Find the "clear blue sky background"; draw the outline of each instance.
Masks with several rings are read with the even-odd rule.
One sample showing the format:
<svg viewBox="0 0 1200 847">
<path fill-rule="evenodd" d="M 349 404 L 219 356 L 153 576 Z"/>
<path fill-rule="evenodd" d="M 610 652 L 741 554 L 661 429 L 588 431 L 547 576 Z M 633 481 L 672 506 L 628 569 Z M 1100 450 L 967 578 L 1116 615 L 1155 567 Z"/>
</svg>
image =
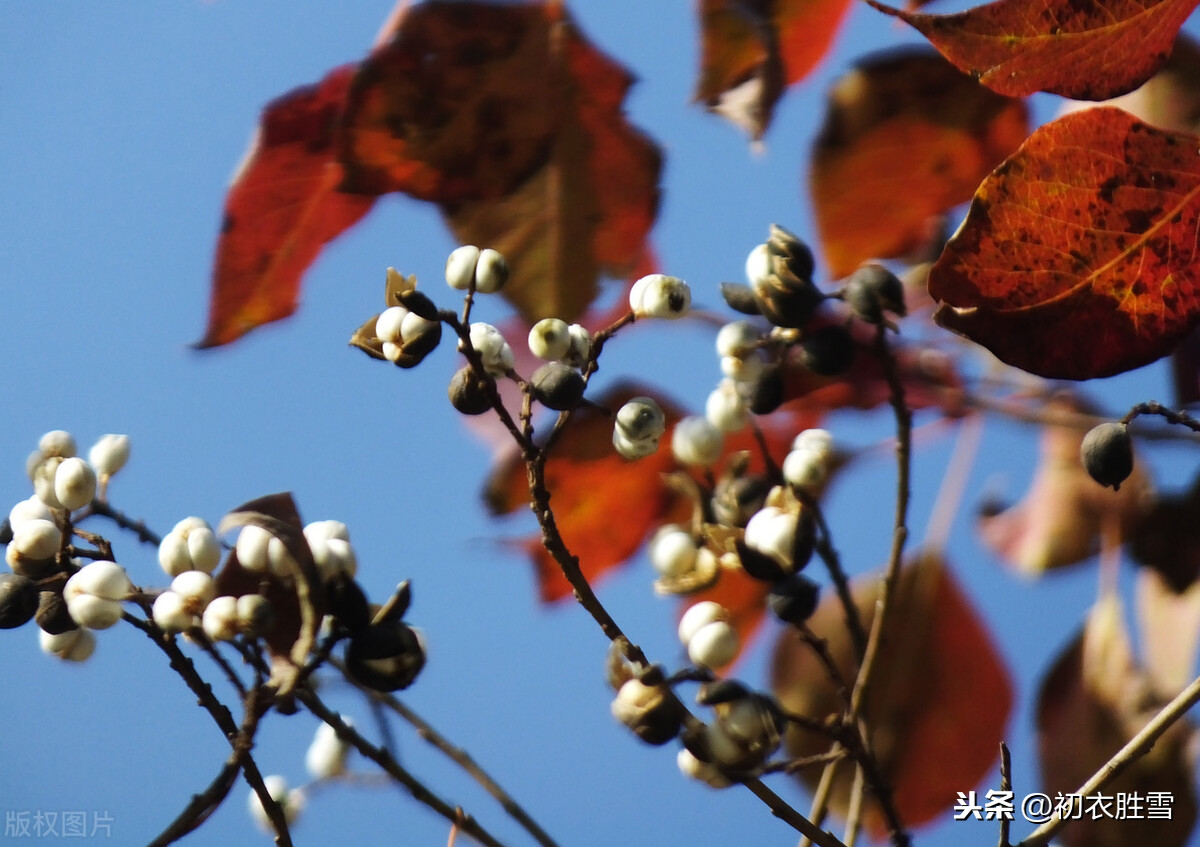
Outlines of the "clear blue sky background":
<svg viewBox="0 0 1200 847">
<path fill-rule="evenodd" d="M 413 373 L 384 367 L 345 345 L 350 332 L 379 307 L 385 266 L 417 274 L 441 305 L 452 303 L 440 273 L 451 243 L 434 209 L 403 198 L 386 197 L 365 221 L 326 251 L 306 279 L 300 313 L 229 348 L 200 355 L 187 347 L 203 333 L 212 254 L 224 191 L 265 101 L 365 53 L 389 7 L 387 0 L 351 4 L 183 1 L 168 3 L 6 3 L 0 33 L 0 384 L 0 502 L 6 508 L 29 493 L 22 462 L 43 430 L 68 428 L 85 447 L 104 432 L 127 432 L 134 458 L 113 484 L 113 502 L 163 532 L 192 513 L 216 523 L 232 506 L 264 493 L 292 489 L 306 519 L 337 518 L 348 523 L 359 556 L 361 580 L 375 599 L 410 577 L 416 594 L 410 618 L 428 633 L 430 662 L 405 700 L 478 758 L 564 845 L 794 843 L 794 836 L 744 790 L 715 793 L 679 777 L 672 751 L 639 745 L 611 719 L 602 672 L 605 639 L 578 608 L 540 608 L 528 564 L 496 539 L 529 531 L 528 515 L 502 525 L 486 519 L 478 499 L 490 456 L 444 401 L 454 356 L 444 349 Z M 101 633 L 94 659 L 78 667 L 42 655 L 32 626 L 0 634 L 0 812 L 76 810 L 110 815 L 113 844 L 145 843 L 213 777 L 228 753 L 225 741 L 145 637 L 126 625 Z M 627 105 L 634 121 L 662 143 L 667 157 L 662 211 L 653 237 L 665 270 L 691 280 L 698 302 L 716 307 L 718 281 L 741 278 L 744 257 L 772 220 L 811 235 L 804 167 L 828 83 L 856 54 L 916 38 L 864 6 L 854 8 L 832 56 L 782 103 L 762 155 L 753 155 L 739 131 L 688 103 L 697 66 L 696 25 L 691 1 L 577 3 L 575 13 L 587 35 L 642 77 Z M 1010 731 L 1018 787 L 1031 791 L 1036 775 L 1028 721 L 1037 675 L 1070 637 L 1094 595 L 1094 571 L 1085 568 L 1032 587 L 1001 570 L 960 519 L 950 554 L 960 578 L 996 634 L 1020 695 Z M 447 824 L 389 785 L 321 790 L 294 831 L 297 844 L 444 844 Z M 672 326 L 668 336 L 637 328 L 606 351 L 602 380 L 635 372 L 697 408 L 719 375 L 708 329 Z M 869 461 L 837 485 L 828 508 L 835 536 L 851 571 L 873 569 L 887 554 L 893 470 Z M 602 586 L 601 597 L 652 657 L 674 664 L 682 657 L 673 634 L 673 603 L 652 597 L 650 567 L 641 559 Z M 396 727 L 403 762 L 513 845 L 528 842 L 499 809 L 402 726 Z M 1000 471 L 1013 497 L 1023 491 L 1033 467 L 1033 429 L 990 422 L 966 508 Z M 303 754 L 316 722 L 303 714 L 266 720 L 256 752 L 262 770 L 303 782 Z M 950 447 L 932 438 L 918 452 L 912 525 L 919 541 Z M 227 803 L 188 844 L 255 843 L 241 783 Z M 1114 411 L 1143 398 L 1169 399 L 1161 365 L 1094 387 Z M 917 833 L 921 845 L 994 844 L 992 825 L 948 824 Z M 868 445 L 887 435 L 889 419 L 880 415 L 835 417 L 831 426 L 845 444 Z M 117 536 L 118 557 L 138 583 L 164 584 L 153 551 Z M 1180 486 L 1195 466 L 1195 454 L 1175 448 L 1161 451 L 1160 480 Z M 361 700 L 333 686 L 327 698 L 363 726 L 371 724 Z M 770 630 L 740 668 L 744 679 L 761 685 Z M 808 800 L 783 778 L 774 787 L 804 809 Z M 481 314 L 501 317 L 502 306 L 488 302 Z"/>
</svg>

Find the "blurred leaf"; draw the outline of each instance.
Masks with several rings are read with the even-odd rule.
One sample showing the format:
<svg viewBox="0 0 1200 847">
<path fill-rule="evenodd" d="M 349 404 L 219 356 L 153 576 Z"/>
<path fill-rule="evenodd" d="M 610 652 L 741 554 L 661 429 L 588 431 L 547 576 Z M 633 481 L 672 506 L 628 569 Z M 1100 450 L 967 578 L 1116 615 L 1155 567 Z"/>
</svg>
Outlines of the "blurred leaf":
<svg viewBox="0 0 1200 847">
<path fill-rule="evenodd" d="M 977 524 L 984 543 L 1006 564 L 1026 576 L 1038 576 L 1044 572 L 1083 561 L 1099 551 L 1101 534 L 1107 526 L 1119 531 L 1121 541 L 1131 538 L 1153 505 L 1153 486 L 1142 462 L 1135 460 L 1133 473 L 1117 492 L 1099 485 L 1087 473 L 1080 460 L 1080 448 L 1085 432 L 1068 425 L 1044 425 L 1037 468 L 1023 500 L 1002 511 L 982 513 Z M 1044 408 L 1050 412 L 1080 412 L 1089 410 L 1080 399 L 1064 392 L 1047 401 Z"/>
<path fill-rule="evenodd" d="M 804 78 L 827 53 L 849 6 L 849 0 L 701 0 L 701 69 L 695 99 L 747 131 L 756 141 L 762 137 L 771 121 L 775 105 L 786 87 Z"/>
<path fill-rule="evenodd" d="M 1089 613 L 1084 629 L 1058 659 L 1045 678 L 1038 696 L 1037 721 L 1042 790 L 1052 796 L 1075 792 L 1155 715 L 1158 709 L 1147 679 L 1134 660 L 1118 599 L 1111 594 L 1099 600 Z M 1136 759 L 1103 789 L 1112 812 L 1113 795 L 1138 793 L 1144 801 L 1148 792 L 1167 792 L 1171 798 L 1170 819 L 1117 819 L 1100 815 L 1095 820 L 1085 807 L 1081 819 L 1073 822 L 1057 836 L 1065 847 L 1122 847 L 1129 844 L 1184 845 L 1196 819 L 1196 797 L 1187 748 L 1195 730 L 1187 721 L 1174 723 L 1143 757 Z"/>
<path fill-rule="evenodd" d="M 494 247 L 505 254 L 513 273 L 502 293 L 528 322 L 551 316 L 570 321 L 581 315 L 596 294 L 599 275 L 624 276 L 640 258 L 657 211 L 661 154 L 649 139 L 626 122 L 621 106 L 633 77 L 589 43 L 557 2 L 511 5 L 435 0 L 411 7 L 399 16 L 392 36 L 363 63 L 347 96 L 345 126 L 339 150 L 346 169 L 343 190 L 375 194 L 397 191 L 438 203 L 459 241 Z"/>
<path fill-rule="evenodd" d="M 230 343 L 257 326 L 290 315 L 296 308 L 301 278 L 325 244 L 366 215 L 374 201 L 372 197 L 354 196 L 337 191 L 343 172 L 335 157 L 334 144 L 344 96 L 355 69 L 348 64 L 332 71 L 319 84 L 299 88 L 270 103 L 264 110 L 259 131 L 227 195 L 216 254 L 207 330 L 197 346 L 204 348 Z"/>
<path fill-rule="evenodd" d="M 1111 375 L 1145 365 L 1170 352 L 1200 317 L 1196 232 L 1200 224 L 1200 141 L 1195 136 L 1155 129 L 1116 109 L 1103 107 L 1070 114 L 1042 127 L 980 186 L 964 222 L 930 273 L 930 293 L 942 303 L 935 317 L 940 324 L 985 346 L 999 358 L 1030 373 L 1053 378 L 1084 379 Z"/>
<path fill-rule="evenodd" d="M 1137 575 L 1137 617 L 1147 678 L 1157 695 L 1164 699 L 1174 697 L 1195 678 L 1197 651 L 1200 646 L 1200 583 L 1194 582 L 1181 592 L 1176 592 L 1156 570 L 1140 569 Z"/>
<path fill-rule="evenodd" d="M 986 629 L 939 554 L 925 553 L 903 568 L 869 692 L 866 714 L 880 767 L 894 789 L 897 808 L 906 825 L 919 825 L 950 809 L 958 794 L 979 784 L 995 762 L 1012 707 L 1013 693 L 1008 673 Z M 781 632 L 772 662 L 772 689 L 784 708 L 819 720 L 842 713 L 843 700 L 813 652 L 791 629 Z M 812 630 L 826 641 L 843 679 L 851 686 L 858 669 L 839 600 L 829 593 L 809 623 Z M 871 627 L 880 585 L 879 575 L 853 581 L 853 596 L 865 626 Z M 789 755 L 806 756 L 826 752 L 829 739 L 793 728 L 786 739 Z M 831 791 L 831 810 L 846 816 L 854 768 L 843 764 Z M 863 823 L 880 837 L 886 829 L 877 805 L 868 799 Z M 800 777 L 811 789 L 819 779 L 822 765 L 801 770 Z"/>
<path fill-rule="evenodd" d="M 1110 0 L 1082 3 L 1077 0 L 1000 0 L 955 14 L 934 15 L 894 9 L 875 0 L 866 0 L 873 8 L 904 20 L 926 36 L 952 63 L 1002 95 L 1021 96 L 1043 91 L 1077 99 L 1104 100 L 1129 91 L 1146 81 L 1167 59 L 1177 32 L 1197 4 L 1197 0 Z"/>
<path fill-rule="evenodd" d="M 1179 495 L 1163 496 L 1156 498 L 1131 539 L 1130 552 L 1138 563 L 1156 572 L 1172 592 L 1180 595 L 1200 577 L 1200 477 L 1196 477 L 1189 492 Z"/>
<path fill-rule="evenodd" d="M 970 199 L 981 180 L 1029 135 L 1025 103 L 987 90 L 930 49 L 911 48 L 868 57 L 837 81 L 831 89 L 823 126 L 815 144 L 810 178 L 814 207 L 825 259 L 833 278 L 845 277 L 867 259 L 901 257 L 921 248 L 938 229 L 929 220 Z"/>
</svg>

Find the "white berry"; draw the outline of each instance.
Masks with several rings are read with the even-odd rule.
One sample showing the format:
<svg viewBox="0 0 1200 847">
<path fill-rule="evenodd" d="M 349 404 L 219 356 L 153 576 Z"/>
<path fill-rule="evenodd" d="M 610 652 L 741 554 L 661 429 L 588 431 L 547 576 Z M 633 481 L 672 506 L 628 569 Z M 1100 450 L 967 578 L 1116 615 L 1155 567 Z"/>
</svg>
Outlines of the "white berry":
<svg viewBox="0 0 1200 847">
<path fill-rule="evenodd" d="M 624 458 L 630 460 L 636 460 L 651 455 L 657 451 L 659 444 L 659 438 L 649 438 L 637 440 L 627 438 L 620 430 L 614 428 L 613 443 L 616 452 Z"/>
<path fill-rule="evenodd" d="M 100 477 L 109 477 L 118 472 L 128 461 L 131 451 L 131 445 L 128 435 L 120 434 L 106 434 L 101 436 L 89 450 L 88 461 Z"/>
<path fill-rule="evenodd" d="M 498 328 L 488 323 L 476 322 L 471 325 L 469 333 L 471 345 L 478 353 L 484 369 L 492 376 L 503 376 L 513 367 L 515 361 L 514 353 Z"/>
<path fill-rule="evenodd" d="M 705 783 L 713 788 L 720 789 L 729 787 L 734 783 L 727 777 L 713 764 L 700 761 L 688 749 L 682 748 L 677 755 L 677 764 L 680 770 L 684 775 Z"/>
<path fill-rule="evenodd" d="M 78 628 L 54 635 L 39 629 L 39 638 L 42 651 L 68 661 L 82 662 L 88 659 L 94 652 L 96 644 L 94 635 L 87 629 Z"/>
<path fill-rule="evenodd" d="M 672 319 L 679 318 L 686 314 L 691 304 L 691 295 L 689 286 L 682 279 L 661 274 L 653 274 L 639 280 L 630 291 L 630 305 L 635 314 L 640 317 L 663 318 Z"/>
<path fill-rule="evenodd" d="M 531 352 L 539 358 L 550 361 L 558 361 L 567 356 L 571 349 L 572 343 L 570 328 L 565 322 L 557 318 L 546 318 L 537 322 L 531 329 L 528 336 L 528 345 Z"/>
<path fill-rule="evenodd" d="M 746 526 L 744 540 L 747 546 L 773 559 L 786 569 L 790 568 L 798 524 L 798 515 L 775 507 L 767 506 L 757 512 L 751 517 Z"/>
<path fill-rule="evenodd" d="M 723 434 L 704 417 L 690 416 L 682 419 L 677 423 L 672 435 L 671 448 L 676 459 L 682 464 L 691 466 L 708 467 L 715 463 L 720 457 L 723 445 Z"/>
<path fill-rule="evenodd" d="M 690 572 L 695 566 L 698 549 L 690 534 L 677 525 L 669 524 L 660 528 L 652 538 L 649 545 L 649 557 L 655 570 L 664 577 L 676 577 Z"/>
<path fill-rule="evenodd" d="M 391 306 L 378 316 L 375 326 L 375 336 L 383 342 L 398 345 L 402 339 L 402 328 L 405 318 L 410 314 L 409 310 L 401 306 Z"/>
<path fill-rule="evenodd" d="M 665 431 L 665 417 L 661 408 L 653 398 L 642 396 L 631 399 L 620 407 L 615 417 L 615 429 L 626 438 L 633 441 L 660 438 Z"/>
<path fill-rule="evenodd" d="M 178 595 L 184 602 L 191 614 L 200 614 L 207 605 L 215 596 L 214 580 L 208 573 L 197 570 L 192 570 L 180 574 L 173 579 L 169 590 Z"/>
<path fill-rule="evenodd" d="M 71 457 L 63 460 L 56 469 L 54 485 L 56 497 L 64 508 L 73 511 L 91 503 L 96 491 L 97 481 L 94 470 L 83 458 Z"/>
<path fill-rule="evenodd" d="M 80 626 L 93 630 L 106 629 L 114 625 L 121 619 L 123 610 L 120 602 L 106 599 L 89 594 L 78 594 L 67 598 L 64 591 L 69 616 Z"/>
<path fill-rule="evenodd" d="M 745 427 L 749 421 L 749 409 L 746 401 L 739 391 L 737 385 L 732 379 L 727 378 L 722 380 L 707 398 L 705 408 L 705 418 L 717 429 L 724 433 L 734 433 Z"/>
<path fill-rule="evenodd" d="M 53 521 L 42 518 L 31 518 L 12 525 L 13 537 L 11 544 L 15 552 L 31 560 L 42 560 L 51 558 L 58 552 L 62 541 L 62 533 Z"/>
<path fill-rule="evenodd" d="M 507 281 L 509 273 L 508 265 L 504 256 L 496 250 L 489 248 L 484 248 L 479 254 L 474 273 L 476 290 L 485 294 L 494 293 L 500 290 Z"/>
<path fill-rule="evenodd" d="M 76 456 L 77 449 L 75 440 L 69 432 L 62 430 L 52 430 L 43 434 L 39 440 L 38 448 L 43 457 L 54 457 L 67 458 Z"/>
<path fill-rule="evenodd" d="M 450 287 L 457 290 L 467 290 L 475 279 L 476 266 L 481 253 L 478 247 L 471 245 L 465 245 L 457 248 L 449 254 L 445 269 L 445 278 Z"/>
<path fill-rule="evenodd" d="M 54 515 L 51 509 L 43 501 L 36 497 L 31 497 L 16 503 L 9 512 L 9 523 L 15 534 L 18 524 L 31 520 L 44 520 L 54 523 Z"/>
<path fill-rule="evenodd" d="M 725 324 L 719 331 L 716 340 L 716 349 L 719 356 L 724 357 L 741 357 L 756 349 L 762 338 L 762 334 L 756 326 L 748 321 L 740 320 Z"/>
<path fill-rule="evenodd" d="M 169 590 L 159 595 L 155 600 L 152 607 L 152 616 L 156 625 L 166 632 L 171 633 L 181 632 L 199 624 L 199 618 L 190 611 L 183 597 L 173 591 Z"/>
<path fill-rule="evenodd" d="M 762 243 L 755 246 L 748 255 L 745 264 L 745 272 L 749 284 L 756 289 L 760 288 L 772 274 L 772 264 L 769 249 L 767 243 Z"/>
<path fill-rule="evenodd" d="M 262 779 L 268 795 L 281 807 L 286 823 L 293 823 L 302 810 L 305 803 L 305 796 L 300 789 L 290 789 L 286 779 L 280 775 L 268 775 Z M 257 794 L 252 789 L 248 799 L 248 810 L 258 825 L 266 832 L 274 832 L 274 827 Z"/>
<path fill-rule="evenodd" d="M 349 743 L 339 738 L 334 727 L 326 723 L 321 723 L 317 728 L 313 738 L 307 750 L 305 759 L 306 769 L 311 777 L 316 780 L 329 779 L 345 773 L 347 759 L 352 748 Z M 342 721 L 349 726 L 354 726 L 350 719 L 343 717 Z"/>
<path fill-rule="evenodd" d="M 235 552 L 239 564 L 245 569 L 252 572 L 263 573 L 269 569 L 269 543 L 273 537 L 268 531 L 258 525 L 245 525 L 240 530 L 235 545 Z"/>
<path fill-rule="evenodd" d="M 221 596 L 214 599 L 207 605 L 202 616 L 202 626 L 207 636 L 214 641 L 228 641 L 236 637 L 240 629 L 237 611 L 237 598 L 230 596 Z"/>
<path fill-rule="evenodd" d="M 701 627 L 687 643 L 687 650 L 690 661 L 695 665 L 713 668 L 718 668 L 727 664 L 736 657 L 739 647 L 737 632 L 732 625 L 724 621 L 715 621 Z"/>
<path fill-rule="evenodd" d="M 727 621 L 730 616 L 729 612 L 720 604 L 714 601 L 701 601 L 694 604 L 687 609 L 681 618 L 678 627 L 678 636 L 682 644 L 686 646 L 697 632 L 705 625 L 718 621 Z"/>
</svg>

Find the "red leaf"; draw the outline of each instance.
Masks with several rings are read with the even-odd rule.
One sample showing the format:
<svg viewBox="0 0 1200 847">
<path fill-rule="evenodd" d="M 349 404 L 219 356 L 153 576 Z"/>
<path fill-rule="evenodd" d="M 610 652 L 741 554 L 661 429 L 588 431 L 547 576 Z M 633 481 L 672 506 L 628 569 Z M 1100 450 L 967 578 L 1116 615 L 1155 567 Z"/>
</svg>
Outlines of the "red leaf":
<svg viewBox="0 0 1200 847">
<path fill-rule="evenodd" d="M 756 141 L 761 138 L 770 122 L 775 105 L 785 88 L 805 77 L 825 56 L 849 6 L 849 0 L 702 0 L 700 7 L 702 38 L 701 69 L 695 99 L 748 131 Z"/>
<path fill-rule="evenodd" d="M 331 72 L 317 85 L 299 88 L 269 104 L 263 112 L 259 133 L 227 196 L 221 233 L 218 241 L 208 325 L 199 347 L 205 348 L 230 343 L 259 325 L 288 316 L 296 309 L 301 277 L 326 243 L 357 222 L 372 206 L 374 199 L 337 192 L 343 171 L 335 159 L 333 146 L 344 96 L 355 70 L 350 64 Z"/>
<path fill-rule="evenodd" d="M 894 789 L 897 808 L 906 825 L 919 825 L 950 809 L 958 793 L 977 785 L 995 761 L 1013 703 L 1013 694 L 1008 672 L 987 631 L 940 556 L 927 553 L 902 569 L 890 626 L 873 673 L 866 713 L 880 767 Z M 772 688 L 784 708 L 819 720 L 842 713 L 843 696 L 811 649 L 790 629 L 781 633 L 772 662 Z M 858 668 L 839 599 L 831 593 L 824 599 L 808 625 L 825 641 L 843 679 L 852 684 Z M 878 575 L 852 584 L 854 600 L 866 627 L 871 626 L 879 590 Z M 794 756 L 818 755 L 829 749 L 829 737 L 792 729 L 787 738 L 787 751 Z M 830 795 L 831 809 L 844 816 L 848 808 L 854 767 L 840 767 Z M 868 800 L 864 817 L 865 826 L 881 836 L 886 828 L 877 804 Z M 821 767 L 800 770 L 799 777 L 811 787 L 818 781 Z"/>
<path fill-rule="evenodd" d="M 344 189 L 378 194 L 395 190 L 439 204 L 458 240 L 493 247 L 505 253 L 513 273 L 502 293 L 528 322 L 551 316 L 574 321 L 595 297 L 599 275 L 623 277 L 640 259 L 657 210 L 661 158 L 656 145 L 625 121 L 621 106 L 633 77 L 586 41 L 557 2 L 516 5 L 434 1 L 412 7 L 399 17 L 393 36 L 364 62 L 349 93 L 340 150 L 346 169 Z"/>
<path fill-rule="evenodd" d="M 833 86 L 823 128 L 815 144 L 811 174 L 811 191 L 825 259 L 834 278 L 845 276 L 867 259 L 905 256 L 922 246 L 930 236 L 929 220 L 970 199 L 980 181 L 1028 136 L 1026 109 L 1021 101 L 1003 97 L 977 84 L 931 50 L 921 49 L 875 55 L 846 74 Z"/>
<path fill-rule="evenodd" d="M 1149 79 L 1166 60 L 1180 26 L 1196 6 L 1198 0 L 1110 0 L 1086 2 L 1075 0 L 1001 0 L 956 14 L 934 15 L 894 9 L 874 0 L 866 0 L 875 9 L 902 19 L 926 36 L 952 63 L 1002 95 L 1024 96 L 1041 90 L 1077 99 L 1102 100 L 1128 92 Z"/>
<path fill-rule="evenodd" d="M 1035 374 L 1053 378 L 1084 379 L 1111 375 L 1147 364 L 1170 352 L 1200 317 L 1200 265 L 1195 262 L 1200 245 L 1200 140 L 1195 136 L 1155 129 L 1116 109 L 1104 107 L 1077 112 L 1043 126 L 980 186 L 965 221 L 930 273 L 930 295 L 943 302 L 934 318 L 941 324 L 985 346 L 1004 361 Z"/>
</svg>

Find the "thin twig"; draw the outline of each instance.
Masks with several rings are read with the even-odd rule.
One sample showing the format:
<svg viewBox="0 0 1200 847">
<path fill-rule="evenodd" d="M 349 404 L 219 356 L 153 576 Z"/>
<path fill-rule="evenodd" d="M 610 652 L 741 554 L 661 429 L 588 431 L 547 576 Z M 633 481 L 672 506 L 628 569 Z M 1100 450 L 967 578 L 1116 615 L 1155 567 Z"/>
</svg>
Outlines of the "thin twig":
<svg viewBox="0 0 1200 847">
<path fill-rule="evenodd" d="M 349 675 L 343 663 L 332 658 L 329 664 L 341 672 L 349 682 L 367 694 L 372 705 L 389 709 L 415 728 L 418 736 L 447 756 L 484 788 L 501 806 L 512 817 L 545 847 L 557 847 L 556 843 L 502 787 L 470 755 L 467 751 L 453 744 L 418 714 L 393 695 L 367 689 Z"/>
<path fill-rule="evenodd" d="M 1168 704 L 1153 718 L 1104 765 L 1074 793 L 1084 798 L 1092 796 L 1124 771 L 1135 761 L 1150 750 L 1158 739 L 1200 701 L 1200 676 Z M 1070 821 L 1063 818 L 1061 810 L 1014 847 L 1043 847 Z"/>
<path fill-rule="evenodd" d="M 242 765 L 236 756 L 231 756 L 224 764 L 221 770 L 207 788 L 199 794 L 194 795 L 189 803 L 176 819 L 154 839 L 149 843 L 148 847 L 164 847 L 182 838 L 203 824 L 228 795 L 236 781 Z"/>
<path fill-rule="evenodd" d="M 1121 423 L 1128 425 L 1136 418 L 1143 415 L 1155 415 L 1163 418 L 1170 424 L 1186 427 L 1196 433 L 1200 433 L 1200 422 L 1183 412 L 1177 412 L 1156 402 L 1145 402 L 1133 406 L 1127 414 L 1122 418 Z"/>
<path fill-rule="evenodd" d="M 774 815 L 785 822 L 812 842 L 823 847 L 846 847 L 837 837 L 816 825 L 785 802 L 759 780 L 755 779 L 744 783 L 749 790 L 770 808 Z"/>
<path fill-rule="evenodd" d="M 295 691 L 296 698 L 318 718 L 333 727 L 338 737 L 353 746 L 363 755 L 372 760 L 408 791 L 415 799 L 436 812 L 450 822 L 458 824 L 462 829 L 487 847 L 504 847 L 499 841 L 471 817 L 435 794 L 398 763 L 394 757 L 385 750 L 372 744 L 342 720 L 338 714 L 327 707 L 311 689 L 305 688 Z"/>
<path fill-rule="evenodd" d="M 1001 791 L 1011 793 L 1013 789 L 1011 775 L 1011 757 L 1009 749 L 1005 743 L 1001 741 L 1000 748 L 1000 757 Z M 1000 831 L 998 847 L 1010 847 L 1010 832 L 1011 818 L 1006 815 L 1000 815 Z"/>
<path fill-rule="evenodd" d="M 106 500 L 94 499 L 84 514 L 80 516 L 80 520 L 90 515 L 95 515 L 107 518 L 115 523 L 119 528 L 134 533 L 140 542 L 158 547 L 161 543 L 161 537 L 147 527 L 143 520 L 134 520 L 115 508 Z"/>
<path fill-rule="evenodd" d="M 849 578 L 841 564 L 840 557 L 833 544 L 831 532 L 819 503 L 805 491 L 794 488 L 804 507 L 810 511 L 817 525 L 818 533 L 814 548 L 824 563 L 833 583 L 843 609 L 844 618 L 854 647 L 857 659 L 861 662 L 866 650 L 867 636 L 858 607 L 854 600 Z"/>
</svg>

